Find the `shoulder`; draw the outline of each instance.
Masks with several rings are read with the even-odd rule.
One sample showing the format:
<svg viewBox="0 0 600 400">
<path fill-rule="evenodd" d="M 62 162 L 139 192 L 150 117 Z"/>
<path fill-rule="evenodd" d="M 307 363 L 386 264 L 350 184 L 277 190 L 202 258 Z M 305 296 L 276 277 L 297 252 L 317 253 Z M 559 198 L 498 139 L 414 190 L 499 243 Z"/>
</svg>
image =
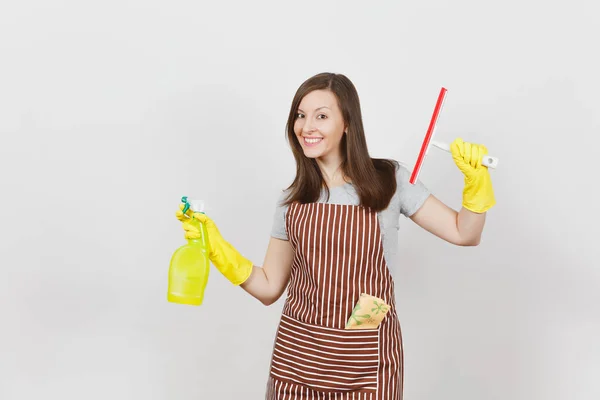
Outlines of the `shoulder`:
<svg viewBox="0 0 600 400">
<path fill-rule="evenodd" d="M 430 193 L 427 187 L 418 179 L 414 184 L 410 183 L 410 178 L 412 173 L 408 166 L 395 160 L 396 166 L 396 180 L 397 186 L 396 191 L 392 199 L 392 206 L 402 214 L 408 217 L 415 213 L 421 206 L 429 195 Z"/>
<path fill-rule="evenodd" d="M 281 210 L 285 210 L 290 206 L 284 203 L 288 200 L 288 199 L 291 192 L 291 189 L 283 189 L 285 190 L 281 190 L 277 198 L 276 203 L 276 208 Z"/>
<path fill-rule="evenodd" d="M 275 207 L 273 218 L 273 222 L 271 232 L 271 236 L 283 240 L 287 240 L 286 223 L 286 217 L 287 211 L 289 206 L 285 204 L 285 200 L 286 201 L 290 192 L 289 190 L 283 190 L 279 195 L 276 202 Z"/>
<path fill-rule="evenodd" d="M 395 177 L 396 182 L 398 185 L 396 186 L 404 185 L 408 184 L 410 179 L 411 173 L 408 167 L 403 163 L 399 161 L 394 159 L 389 158 L 387 159 L 378 159 L 374 160 L 375 162 L 376 169 L 378 169 L 381 179 L 388 182 L 391 177 L 393 179 L 391 175 L 392 173 Z"/>
<path fill-rule="evenodd" d="M 395 174 L 396 176 L 396 180 L 398 187 L 403 186 L 410 184 L 410 180 L 411 172 L 408 167 L 404 164 L 394 160 L 394 161 L 396 168 Z"/>
<path fill-rule="evenodd" d="M 277 207 L 283 207 L 285 202 L 288 198 L 290 194 L 290 189 L 284 189 L 279 191 L 279 195 L 277 197 L 276 203 Z"/>
</svg>

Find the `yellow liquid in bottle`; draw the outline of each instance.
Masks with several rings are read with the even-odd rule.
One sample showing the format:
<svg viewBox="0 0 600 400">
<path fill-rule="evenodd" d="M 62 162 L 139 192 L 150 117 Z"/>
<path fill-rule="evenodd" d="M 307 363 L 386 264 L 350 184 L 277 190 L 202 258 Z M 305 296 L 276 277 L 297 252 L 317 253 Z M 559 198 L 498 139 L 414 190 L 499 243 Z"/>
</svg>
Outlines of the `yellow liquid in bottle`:
<svg viewBox="0 0 600 400">
<path fill-rule="evenodd" d="M 208 280 L 210 268 L 210 261 L 208 255 L 207 238 L 205 226 L 196 220 L 190 222 L 197 224 L 202 235 L 200 239 L 190 239 L 187 244 L 183 245 L 175 251 L 171 259 L 169 271 L 168 293 L 167 298 L 169 302 L 198 306 L 202 304 L 205 290 Z"/>
</svg>

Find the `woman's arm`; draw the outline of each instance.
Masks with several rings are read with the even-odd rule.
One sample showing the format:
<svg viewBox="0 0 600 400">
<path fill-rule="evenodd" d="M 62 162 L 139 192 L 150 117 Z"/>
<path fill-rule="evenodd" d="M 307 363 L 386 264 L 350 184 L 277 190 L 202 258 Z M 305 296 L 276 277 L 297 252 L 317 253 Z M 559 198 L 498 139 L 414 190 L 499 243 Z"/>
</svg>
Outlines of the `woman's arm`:
<svg viewBox="0 0 600 400">
<path fill-rule="evenodd" d="M 294 252 L 289 242 L 271 237 L 262 267 L 254 265 L 252 261 L 244 256 L 232 245 L 223 238 L 213 220 L 203 213 L 193 213 L 190 209 L 183 213 L 184 205 L 176 212 L 176 216 L 182 223 L 186 239 L 196 239 L 204 237 L 196 225 L 190 223 L 192 216 L 203 224 L 207 238 L 210 261 L 232 284 L 241 286 L 244 290 L 266 305 L 273 304 L 281 295 L 287 285 L 293 260 Z"/>
<path fill-rule="evenodd" d="M 420 209 L 410 217 L 416 224 L 435 235 L 453 244 L 464 246 L 474 246 L 479 244 L 484 226 L 487 211 L 495 205 L 495 198 L 490 176 L 488 169 L 480 163 L 482 158 L 488 152 L 485 146 L 465 142 L 460 138 L 456 138 L 451 145 L 452 156 L 458 168 L 464 175 L 463 201 L 461 210 L 457 212 L 444 204 L 433 195 L 429 195 Z"/>
<path fill-rule="evenodd" d="M 262 267 L 254 265 L 250 276 L 241 286 L 244 290 L 267 306 L 276 302 L 282 295 L 287 285 L 289 279 L 294 253 L 289 241 L 279 239 L 271 237 Z"/>
<path fill-rule="evenodd" d="M 486 213 L 476 213 L 469 210 L 464 207 L 458 212 L 446 205 L 434 196 L 430 195 L 418 211 L 409 218 L 424 229 L 442 239 L 450 243 L 461 246 L 475 246 L 480 243 L 481 237 L 485 222 Z"/>
</svg>

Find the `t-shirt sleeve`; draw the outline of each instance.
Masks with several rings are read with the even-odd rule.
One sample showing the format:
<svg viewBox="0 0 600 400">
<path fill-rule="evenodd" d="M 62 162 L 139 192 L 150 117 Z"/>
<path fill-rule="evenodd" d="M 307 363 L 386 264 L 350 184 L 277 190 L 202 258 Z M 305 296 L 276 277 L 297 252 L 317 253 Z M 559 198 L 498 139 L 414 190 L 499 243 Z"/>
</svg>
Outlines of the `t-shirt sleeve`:
<svg viewBox="0 0 600 400">
<path fill-rule="evenodd" d="M 407 217 L 410 217 L 419 210 L 431 193 L 429 190 L 418 178 L 414 185 L 409 182 L 411 174 L 409 169 L 399 163 L 396 172 L 397 186 L 397 194 L 400 212 L 402 214 Z"/>
<path fill-rule="evenodd" d="M 288 240 L 286 229 L 286 214 L 288 207 L 287 205 L 281 205 L 285 200 L 287 196 L 287 191 L 284 191 L 280 196 L 277 201 L 273 218 L 273 222 L 271 232 L 271 236 L 280 239 L 284 240 Z"/>
</svg>

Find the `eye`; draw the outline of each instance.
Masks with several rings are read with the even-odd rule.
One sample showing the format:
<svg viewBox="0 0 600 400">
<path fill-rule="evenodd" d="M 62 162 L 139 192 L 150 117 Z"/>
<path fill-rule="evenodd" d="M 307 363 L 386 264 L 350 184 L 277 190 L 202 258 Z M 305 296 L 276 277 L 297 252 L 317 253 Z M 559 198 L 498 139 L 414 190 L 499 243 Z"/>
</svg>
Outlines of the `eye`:
<svg viewBox="0 0 600 400">
<path fill-rule="evenodd" d="M 296 115 L 296 119 L 304 118 L 304 114 L 300 113 L 297 113 Z"/>
<path fill-rule="evenodd" d="M 319 113 L 318 118 L 322 119 L 326 119 L 328 117 L 324 114 L 320 114 Z"/>
</svg>

